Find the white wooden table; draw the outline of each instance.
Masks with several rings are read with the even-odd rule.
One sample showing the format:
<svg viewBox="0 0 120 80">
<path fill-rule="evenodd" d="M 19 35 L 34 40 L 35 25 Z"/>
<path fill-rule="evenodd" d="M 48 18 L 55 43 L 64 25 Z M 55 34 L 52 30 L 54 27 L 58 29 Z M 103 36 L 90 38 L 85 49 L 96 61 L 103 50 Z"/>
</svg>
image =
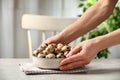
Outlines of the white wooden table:
<svg viewBox="0 0 120 80">
<path fill-rule="evenodd" d="M 88 66 L 87 64 L 88 70 L 88 72 L 87 73 L 77 74 L 50 74 L 34 75 L 25 75 L 20 69 L 18 64 L 22 62 L 29 62 L 32 60 L 26 59 L 0 59 L 0 80 L 120 80 L 120 59 L 114 59 L 98 60 L 93 60 Z"/>
</svg>

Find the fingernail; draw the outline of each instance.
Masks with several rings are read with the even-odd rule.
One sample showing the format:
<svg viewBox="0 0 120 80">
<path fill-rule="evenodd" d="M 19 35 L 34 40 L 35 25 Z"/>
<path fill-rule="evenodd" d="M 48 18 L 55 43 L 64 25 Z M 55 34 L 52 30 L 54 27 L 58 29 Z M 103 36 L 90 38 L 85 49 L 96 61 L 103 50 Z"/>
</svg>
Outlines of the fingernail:
<svg viewBox="0 0 120 80">
<path fill-rule="evenodd" d="M 61 65 L 60 70 L 65 70 L 63 66 L 62 67 Z"/>
<path fill-rule="evenodd" d="M 68 57 L 72 55 L 68 54 L 65 56 Z"/>
<path fill-rule="evenodd" d="M 64 62 L 62 60 L 60 63 L 60 66 L 64 65 Z"/>
<path fill-rule="evenodd" d="M 66 55 L 66 57 L 69 57 L 69 55 Z"/>
</svg>

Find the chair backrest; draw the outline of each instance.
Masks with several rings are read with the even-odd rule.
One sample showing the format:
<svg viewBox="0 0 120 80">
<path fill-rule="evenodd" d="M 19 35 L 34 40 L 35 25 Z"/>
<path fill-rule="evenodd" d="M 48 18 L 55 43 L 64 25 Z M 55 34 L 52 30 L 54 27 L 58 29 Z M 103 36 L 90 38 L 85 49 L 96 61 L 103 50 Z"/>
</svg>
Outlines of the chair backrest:
<svg viewBox="0 0 120 80">
<path fill-rule="evenodd" d="M 46 37 L 46 33 L 44 32 L 49 31 L 53 31 L 55 35 L 57 31 L 61 31 L 66 27 L 71 24 L 78 19 L 76 18 L 70 18 L 58 17 L 50 16 L 36 15 L 35 15 L 26 14 L 22 16 L 22 28 L 27 30 L 28 41 L 29 53 L 30 58 L 32 55 L 32 49 L 33 51 L 32 46 L 31 31 L 32 30 L 40 30 L 42 33 L 42 41 L 45 41 Z"/>
</svg>

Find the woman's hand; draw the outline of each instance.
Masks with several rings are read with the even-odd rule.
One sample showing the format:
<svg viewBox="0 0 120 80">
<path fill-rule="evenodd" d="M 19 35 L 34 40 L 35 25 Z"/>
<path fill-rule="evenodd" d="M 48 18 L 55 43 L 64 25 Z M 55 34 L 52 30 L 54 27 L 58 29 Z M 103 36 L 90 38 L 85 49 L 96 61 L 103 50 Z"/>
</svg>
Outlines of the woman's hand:
<svg viewBox="0 0 120 80">
<path fill-rule="evenodd" d="M 63 60 L 62 60 L 60 64 L 61 64 L 60 70 L 68 70 L 75 69 L 81 67 L 90 63 L 90 62 L 100 50 L 99 47 L 98 41 L 95 39 L 90 39 L 92 40 L 87 40 L 83 42 L 82 42 L 78 45 L 71 51 L 70 52 L 67 56 L 67 58 Z"/>
<path fill-rule="evenodd" d="M 65 44 L 69 44 L 67 42 L 63 37 L 63 35 L 59 34 L 56 35 L 51 37 L 47 39 L 44 43 L 48 43 L 49 44 L 53 43 L 57 44 L 60 43 Z"/>
</svg>

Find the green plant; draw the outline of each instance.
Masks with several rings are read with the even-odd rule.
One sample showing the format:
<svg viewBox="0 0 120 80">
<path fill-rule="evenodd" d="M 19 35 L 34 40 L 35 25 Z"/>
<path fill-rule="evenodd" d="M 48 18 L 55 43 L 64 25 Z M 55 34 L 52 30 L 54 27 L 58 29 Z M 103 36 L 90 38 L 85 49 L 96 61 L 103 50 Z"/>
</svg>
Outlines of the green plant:
<svg viewBox="0 0 120 80">
<path fill-rule="evenodd" d="M 87 39 L 91 39 L 96 37 L 99 36 L 104 35 L 117 29 L 120 28 L 120 10 L 119 1 L 115 8 L 113 12 L 109 18 L 102 23 L 94 30 L 88 33 L 88 37 L 86 39 L 86 35 L 84 35 L 81 37 L 81 41 L 83 41 Z M 97 0 L 80 0 L 80 4 L 77 6 L 80 8 L 82 8 L 83 12 L 83 13 L 91 6 L 96 3 Z M 102 57 L 107 58 L 108 58 L 108 54 L 110 53 L 109 48 L 107 48 L 103 50 L 98 53 L 95 58 L 104 58 Z M 81 15 L 80 13 L 79 18 Z"/>
</svg>

